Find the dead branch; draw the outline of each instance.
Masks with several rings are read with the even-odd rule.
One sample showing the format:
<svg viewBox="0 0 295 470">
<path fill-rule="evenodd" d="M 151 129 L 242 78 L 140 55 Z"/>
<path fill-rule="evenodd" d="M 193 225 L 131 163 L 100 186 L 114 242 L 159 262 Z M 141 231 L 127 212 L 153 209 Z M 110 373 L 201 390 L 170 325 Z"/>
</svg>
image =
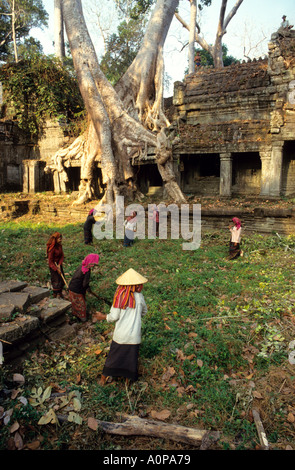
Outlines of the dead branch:
<svg viewBox="0 0 295 470">
<path fill-rule="evenodd" d="M 167 423 L 159 422 L 153 420 L 143 419 L 137 416 L 123 415 L 122 417 L 125 421 L 121 423 L 113 423 L 104 421 L 96 420 L 99 427 L 106 433 L 119 435 L 130 436 L 134 435 L 141 436 L 147 436 L 167 439 L 167 438 L 177 442 L 180 442 L 191 445 L 200 445 L 201 443 L 200 450 L 206 450 L 221 437 L 219 431 L 212 431 L 196 429 Z"/>
<path fill-rule="evenodd" d="M 269 446 L 264 429 L 258 410 L 254 409 L 253 408 L 252 412 L 254 420 L 258 434 L 260 442 L 261 445 L 264 450 L 269 450 Z"/>
</svg>

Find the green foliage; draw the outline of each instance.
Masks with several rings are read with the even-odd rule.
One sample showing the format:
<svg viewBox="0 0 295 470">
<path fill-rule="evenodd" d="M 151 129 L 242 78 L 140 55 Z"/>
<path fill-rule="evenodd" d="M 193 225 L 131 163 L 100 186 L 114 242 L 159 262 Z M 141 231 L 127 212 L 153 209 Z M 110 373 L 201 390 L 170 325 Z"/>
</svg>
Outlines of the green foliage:
<svg viewBox="0 0 295 470">
<path fill-rule="evenodd" d="M 195 52 L 195 53 L 199 53 L 201 60 L 201 66 L 213 66 L 214 64 L 212 55 L 207 51 L 203 49 L 197 48 L 196 47 Z M 232 56 L 228 54 L 228 47 L 224 44 L 222 44 L 223 60 L 224 67 L 236 63 L 240 62 Z"/>
<path fill-rule="evenodd" d="M 17 45 L 21 44 L 28 39 L 29 33 L 32 28 L 42 28 L 43 26 L 47 26 L 48 16 L 41 0 L 15 0 L 14 9 L 15 7 L 15 25 L 14 23 Z M 0 41 L 1 45 L 0 50 L 0 61 L 6 61 L 10 59 L 15 60 L 10 45 L 13 39 L 12 36 L 12 0 L 0 0 Z M 31 37 L 29 41 L 33 41 Z"/>
<path fill-rule="evenodd" d="M 120 18 L 122 19 L 117 28 L 117 32 L 110 35 L 106 42 L 106 51 L 101 61 L 100 66 L 103 72 L 111 83 L 115 85 L 131 64 L 136 56 L 142 42 L 147 14 L 154 0 L 134 0 L 130 2 L 126 2 L 121 0 L 116 0 L 116 3 Z"/>
<path fill-rule="evenodd" d="M 112 84 L 115 85 L 120 78 L 125 72 L 135 58 L 140 46 L 143 36 L 142 23 L 135 19 L 131 19 L 127 22 L 123 21 L 119 24 L 117 33 L 113 33 L 107 40 L 107 50 L 102 59 L 100 65 L 101 69 Z"/>
<path fill-rule="evenodd" d="M 69 67 L 63 65 L 59 59 L 40 55 L 35 55 L 17 63 L 3 65 L 0 70 L 0 79 L 3 83 L 4 87 L 4 94 L 8 107 L 13 106 L 13 116 L 17 121 L 19 127 L 33 138 L 37 137 L 42 131 L 46 119 L 49 118 L 58 120 L 64 123 L 83 117 L 84 111 L 84 105 L 73 70 Z"/>
</svg>

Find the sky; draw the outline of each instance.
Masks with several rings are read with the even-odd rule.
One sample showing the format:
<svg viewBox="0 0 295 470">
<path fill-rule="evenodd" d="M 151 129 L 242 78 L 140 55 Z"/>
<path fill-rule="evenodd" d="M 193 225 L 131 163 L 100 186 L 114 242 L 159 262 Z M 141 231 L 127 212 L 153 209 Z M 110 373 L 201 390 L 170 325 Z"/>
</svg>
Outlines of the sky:
<svg viewBox="0 0 295 470">
<path fill-rule="evenodd" d="M 245 59 L 244 54 L 252 58 L 264 57 L 268 52 L 268 43 L 272 33 L 279 28 L 284 13 L 291 24 L 295 26 L 295 0 L 244 0 L 229 25 L 223 41 L 228 48 L 228 54 L 240 60 Z M 170 86 L 165 88 L 164 97 L 173 96 L 173 82 L 183 80 L 185 70 L 188 66 L 188 48 L 184 47 L 188 41 L 188 32 L 180 24 L 174 17 L 167 38 L 164 51 L 165 70 L 170 78 Z M 217 28 L 221 0 L 213 0 L 211 6 L 204 9 L 198 18 L 203 36 L 210 45 L 214 42 Z M 31 34 L 41 42 L 45 54 L 54 54 L 54 49 L 53 45 L 54 37 L 54 0 L 43 0 L 43 5 L 49 15 L 48 29 L 40 30 L 32 30 Z M 99 59 L 103 51 L 103 43 L 102 38 L 97 28 L 95 29 L 88 18 L 94 19 L 96 15 L 90 14 L 86 10 L 84 14 Z M 180 0 L 179 12 L 185 21 L 189 24 L 189 0 Z M 111 0 L 106 0 L 102 3 L 108 6 L 107 17 L 103 18 L 106 26 L 110 17 L 114 17 L 110 12 Z M 227 16 L 236 0 L 229 0 L 226 12 Z M 88 2 L 83 0 L 82 5 L 86 6 Z M 114 28 L 114 24 L 107 25 Z"/>
</svg>

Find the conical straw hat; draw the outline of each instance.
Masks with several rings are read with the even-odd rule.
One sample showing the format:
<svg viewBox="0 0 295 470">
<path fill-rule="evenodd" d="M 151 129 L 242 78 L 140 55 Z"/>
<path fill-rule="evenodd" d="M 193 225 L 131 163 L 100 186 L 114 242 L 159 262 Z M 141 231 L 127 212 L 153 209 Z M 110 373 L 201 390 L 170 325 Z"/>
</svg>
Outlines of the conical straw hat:
<svg viewBox="0 0 295 470">
<path fill-rule="evenodd" d="M 147 279 L 141 275 L 132 268 L 130 268 L 118 278 L 117 277 L 116 283 L 119 285 L 137 285 L 142 284 L 148 282 L 148 279 Z"/>
</svg>

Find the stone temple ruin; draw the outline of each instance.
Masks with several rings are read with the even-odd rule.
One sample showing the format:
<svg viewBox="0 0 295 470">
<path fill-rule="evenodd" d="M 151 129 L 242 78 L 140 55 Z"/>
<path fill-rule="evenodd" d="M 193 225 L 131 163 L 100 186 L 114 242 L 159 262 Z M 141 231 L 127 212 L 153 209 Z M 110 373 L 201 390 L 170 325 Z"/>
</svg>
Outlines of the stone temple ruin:
<svg viewBox="0 0 295 470">
<path fill-rule="evenodd" d="M 173 126 L 179 137 L 173 148 L 173 154 L 177 168 L 179 184 L 185 193 L 209 194 L 229 197 L 243 195 L 251 195 L 276 198 L 295 194 L 295 31 L 291 31 L 290 37 L 283 38 L 273 33 L 269 48 L 269 55 L 267 59 L 248 62 L 227 67 L 220 70 L 206 69 L 187 76 L 184 82 L 176 82 L 174 90 L 174 103 L 175 109 Z"/>
<path fill-rule="evenodd" d="M 228 197 L 242 195 L 277 198 L 295 194 L 295 31 L 291 31 L 284 38 L 275 33 L 270 37 L 268 58 L 232 65 L 222 69 L 200 68 L 193 74 L 187 75 L 183 82 L 176 82 L 174 88 L 173 105 L 167 110 L 172 123 L 169 129 L 174 136 L 173 147 L 174 170 L 179 184 L 185 194 Z M 59 148 L 67 144 L 61 127 L 50 122 L 44 135 L 36 146 L 29 145 L 20 134 L 14 121 L 0 121 L 0 148 L 2 157 L 0 163 L 0 190 L 8 186 L 27 193 L 51 190 L 56 192 L 77 190 L 80 182 L 80 160 L 69 161 L 65 169 L 69 181 L 65 182 L 59 175 L 58 169 L 51 174 L 45 174 L 44 169 Z M 154 157 L 151 153 L 145 160 L 133 160 L 139 187 L 144 194 L 152 194 L 153 187 L 162 190 L 162 182 Z M 97 161 L 96 178 L 100 178 L 100 163 Z"/>
</svg>

